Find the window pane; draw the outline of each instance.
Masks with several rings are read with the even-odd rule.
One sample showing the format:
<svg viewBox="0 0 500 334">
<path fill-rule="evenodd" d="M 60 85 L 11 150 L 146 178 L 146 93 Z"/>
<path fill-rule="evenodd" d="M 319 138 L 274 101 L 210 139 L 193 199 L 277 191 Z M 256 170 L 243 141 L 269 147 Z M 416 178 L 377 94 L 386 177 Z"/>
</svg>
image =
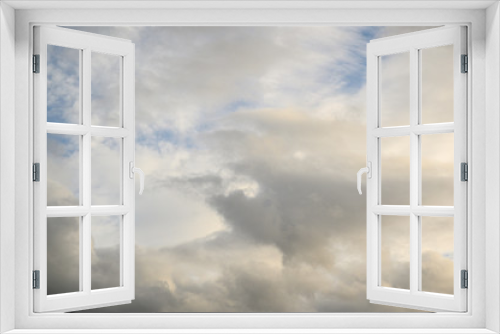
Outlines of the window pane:
<svg viewBox="0 0 500 334">
<path fill-rule="evenodd" d="M 80 136 L 53 134 L 47 134 L 47 206 L 57 206 L 80 205 L 79 197 L 80 167 L 80 159 L 79 148 Z"/>
<path fill-rule="evenodd" d="M 381 188 L 382 192 L 381 203 L 385 205 L 409 205 L 410 187 L 410 140 L 408 135 L 404 137 L 393 137 L 381 138 Z"/>
<path fill-rule="evenodd" d="M 80 50 L 57 46 L 47 45 L 47 122 L 72 123 L 76 124 L 80 123 L 80 109 L 79 105 L 80 99 Z"/>
<path fill-rule="evenodd" d="M 427 205 L 454 206 L 454 187 L 453 182 L 454 160 L 454 135 L 450 133 L 448 134 L 421 135 L 421 142 L 422 176 L 422 204 Z"/>
<path fill-rule="evenodd" d="M 405 289 L 409 289 L 410 257 L 410 221 L 408 216 L 383 216 L 381 219 L 381 286 Z"/>
<path fill-rule="evenodd" d="M 91 288 L 96 289 L 115 287 L 120 287 L 120 250 L 121 216 L 92 216 L 92 255 L 91 259 L 92 263 Z"/>
<path fill-rule="evenodd" d="M 92 205 L 117 205 L 121 204 L 121 186 L 122 166 L 121 162 L 122 142 L 122 138 L 92 137 L 91 143 L 92 167 Z"/>
<path fill-rule="evenodd" d="M 70 218 L 47 218 L 47 293 L 48 295 L 80 291 L 79 275 L 80 227 L 80 217 L 72 217 Z"/>
<path fill-rule="evenodd" d="M 454 226 L 452 217 L 421 217 L 421 242 L 422 286 L 422 291 L 450 294 L 453 294 L 453 285 L 454 281 L 453 272 L 454 266 L 453 262 L 454 244 Z"/>
<path fill-rule="evenodd" d="M 91 84 L 92 88 L 92 100 L 91 105 L 92 109 L 91 118 L 92 125 L 120 127 L 121 123 L 120 83 L 121 79 L 121 57 L 117 56 L 92 52 L 92 80 Z"/>
<path fill-rule="evenodd" d="M 420 50 L 421 59 L 422 73 L 421 83 L 422 123 L 430 123 L 453 122 L 454 97 L 453 86 L 453 45 Z"/>
<path fill-rule="evenodd" d="M 379 80 L 380 98 L 381 126 L 384 127 L 409 125 L 409 112 L 410 108 L 409 95 L 410 91 L 409 56 L 409 52 L 399 54 L 382 56 L 381 55 L 380 60 Z"/>
</svg>

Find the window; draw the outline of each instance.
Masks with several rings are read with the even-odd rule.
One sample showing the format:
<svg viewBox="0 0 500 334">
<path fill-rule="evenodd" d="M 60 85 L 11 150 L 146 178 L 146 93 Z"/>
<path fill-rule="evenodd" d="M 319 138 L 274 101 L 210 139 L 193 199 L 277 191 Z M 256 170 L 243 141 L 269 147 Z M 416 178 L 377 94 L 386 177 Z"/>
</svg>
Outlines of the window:
<svg viewBox="0 0 500 334">
<path fill-rule="evenodd" d="M 466 215 L 467 183 L 461 178 L 461 163 L 467 163 L 466 136 L 466 73 L 462 66 L 463 55 L 467 54 L 465 27 L 445 27 L 373 41 L 368 45 L 367 60 L 368 64 L 367 79 L 368 100 L 367 105 L 367 161 L 372 170 L 367 183 L 367 222 L 368 262 L 367 295 L 372 302 L 393 305 L 410 305 L 416 308 L 436 310 L 466 311 L 466 290 L 461 286 L 462 270 L 467 270 Z M 426 290 L 428 275 L 424 276 L 428 261 L 437 261 L 425 257 L 437 251 L 437 242 L 429 250 L 429 233 L 427 229 L 439 231 L 441 245 L 446 243 L 446 230 L 453 234 L 453 245 L 448 245 L 443 254 L 453 259 L 453 275 L 450 288 L 439 291 Z M 405 273 L 392 273 L 387 254 L 392 252 L 406 254 L 410 260 Z M 390 75 L 386 60 L 390 57 L 401 57 L 398 75 Z M 387 174 L 405 175 L 398 182 L 405 185 L 389 184 Z M 409 281 L 397 284 L 401 277 L 409 277 Z M 394 86 L 403 87 L 403 92 L 393 90 Z M 435 293 L 446 291 L 451 295 Z M 400 188 L 405 190 L 393 195 Z"/>
<path fill-rule="evenodd" d="M 35 256 L 34 267 L 35 282 L 38 286 L 34 291 L 34 312 L 69 311 L 130 302 L 134 297 L 134 234 L 135 226 L 134 161 L 135 154 L 134 85 L 134 45 L 129 41 L 74 31 L 62 28 L 41 26 L 35 28 L 35 54 L 40 58 L 35 60 L 35 115 L 35 148 L 34 153 L 36 180 L 34 187 Z M 99 231 L 113 229 L 115 253 L 112 257 L 115 262 L 107 265 L 107 276 L 114 276 L 108 285 L 95 285 L 95 277 L 99 272 L 93 254 L 99 246 Z M 106 71 L 108 75 L 104 83 L 95 81 L 96 71 Z M 109 170 L 108 177 L 97 179 L 99 169 Z M 63 283 L 48 289 L 50 281 L 56 279 Z M 117 268 L 110 274 L 110 268 Z"/>
<path fill-rule="evenodd" d="M 488 183 L 483 179 L 485 165 L 484 142 L 490 159 L 496 160 L 497 154 L 497 140 L 487 141 L 484 133 L 485 123 L 490 135 L 496 133 L 496 117 L 492 110 L 496 110 L 497 62 L 495 32 L 498 25 L 496 3 L 487 9 L 491 4 L 469 4 L 478 10 L 464 10 L 414 9 L 422 4 L 411 4 L 411 9 L 400 9 L 391 11 L 377 10 L 375 16 L 373 10 L 350 11 L 325 9 L 308 11 L 301 10 L 271 11 L 269 15 L 262 15 L 266 11 L 250 10 L 244 14 L 237 10 L 229 11 L 207 11 L 204 16 L 195 11 L 163 10 L 137 11 L 117 10 L 98 15 L 91 10 L 76 10 L 18 11 L 16 19 L 16 130 L 16 163 L 15 184 L 16 202 L 15 235 L 16 245 L 7 241 L 7 235 L 14 240 L 14 234 L 2 234 L 2 279 L 10 274 L 14 275 L 14 266 L 10 266 L 4 247 L 15 252 L 16 294 L 7 293 L 2 284 L 2 298 L 8 297 L 7 301 L 16 304 L 16 319 L 6 329 L 65 328 L 69 330 L 77 328 L 136 328 L 140 327 L 159 328 L 170 327 L 227 328 L 250 327 L 269 328 L 298 327 L 310 329 L 319 328 L 343 328 L 355 325 L 370 328 L 384 327 L 399 328 L 423 327 L 428 328 L 475 328 L 470 331 L 485 332 L 485 327 L 497 331 L 495 287 L 498 283 L 496 258 L 497 232 L 494 224 L 490 224 L 494 217 L 496 204 L 490 203 L 496 199 L 498 182 L 496 172 L 492 173 Z M 287 25 L 291 22 L 376 22 L 412 22 L 428 24 L 455 24 L 459 22 L 469 22 L 469 32 L 470 68 L 475 74 L 467 76 L 471 91 L 467 103 L 472 107 L 468 124 L 469 134 L 470 174 L 468 194 L 473 194 L 471 208 L 467 213 L 471 220 L 468 229 L 468 244 L 473 246 L 467 260 L 470 277 L 468 293 L 468 311 L 464 314 L 435 314 L 390 316 L 378 315 L 367 316 L 362 314 L 313 316 L 304 314 L 284 315 L 216 315 L 212 317 L 205 315 L 164 315 L 160 317 L 131 315 L 98 316 L 92 315 L 31 314 L 32 306 L 30 296 L 32 244 L 30 240 L 32 222 L 31 201 L 32 195 L 30 183 L 26 176 L 31 175 L 30 120 L 31 111 L 29 90 L 31 85 L 27 64 L 31 64 L 30 35 L 30 23 L 44 24 L 58 22 L 62 24 L 94 24 L 104 21 L 110 25 L 117 24 L 147 22 L 172 22 L 190 24 L 203 22 L 233 24 L 237 21 L 243 24 L 274 22 Z M 0 24 L 8 24 L 14 32 L 12 18 L 15 12 L 7 4 L 2 4 L 2 14 L 7 13 L 7 22 L 0 20 Z M 6 91 L 14 95 L 14 87 L 9 87 L 9 78 L 2 73 L 2 104 Z M 2 51 L 12 49 L 13 41 L 4 38 L 8 31 L 2 28 Z M 7 169 L 3 158 L 0 175 L 5 182 Z M 13 152 L 1 149 L 2 157 L 14 158 Z M 11 61 L 2 55 L 2 71 Z M 489 88 L 484 90 L 486 80 L 496 93 L 491 93 Z M 448 5 L 438 2 L 439 7 L 460 6 L 455 3 Z M 1 197 L 2 212 L 6 209 L 5 197 Z M 9 138 L 8 132 L 0 132 L 2 139 Z M 495 164 L 488 164 L 488 171 L 495 171 Z M 2 233 L 6 230 L 2 219 Z M 489 307 L 491 312 L 485 313 L 485 307 Z M 489 28 L 484 32 L 484 21 Z M 10 316 L 1 308 L 2 315 Z M 487 208 L 487 217 L 484 211 L 485 204 Z M 4 49 L 5 42 L 10 47 Z M 14 124 L 14 120 L 10 119 L 10 125 Z"/>
</svg>

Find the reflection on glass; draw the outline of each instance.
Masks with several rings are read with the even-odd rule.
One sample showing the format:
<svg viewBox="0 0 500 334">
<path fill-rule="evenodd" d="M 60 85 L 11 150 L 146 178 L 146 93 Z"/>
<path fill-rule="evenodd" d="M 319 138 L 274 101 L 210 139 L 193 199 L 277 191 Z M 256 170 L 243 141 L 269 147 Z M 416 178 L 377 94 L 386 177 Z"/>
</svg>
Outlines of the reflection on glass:
<svg viewBox="0 0 500 334">
<path fill-rule="evenodd" d="M 80 110 L 79 106 L 80 92 L 80 50 L 57 46 L 47 45 L 47 121 L 50 122 L 79 124 L 80 120 Z"/>
<path fill-rule="evenodd" d="M 379 83 L 380 95 L 380 102 L 381 124 L 382 127 L 398 126 L 409 125 L 409 120 L 410 102 L 409 98 L 410 90 L 410 73 L 409 52 L 383 56 L 380 57 Z"/>
<path fill-rule="evenodd" d="M 420 50 L 421 59 L 422 73 L 421 83 L 422 123 L 430 123 L 453 122 L 453 109 L 454 105 L 453 96 L 453 45 L 445 46 Z"/>
<path fill-rule="evenodd" d="M 454 266 L 453 262 L 454 242 L 453 217 L 421 217 L 421 242 L 422 286 L 422 291 L 441 293 L 448 294 L 453 294 L 453 289 L 454 277 L 453 272 Z"/>
<path fill-rule="evenodd" d="M 120 286 L 120 236 L 121 216 L 92 216 L 92 225 L 91 229 L 92 239 L 92 252 L 91 261 L 92 265 L 91 284 L 91 289 L 100 289 Z"/>
<path fill-rule="evenodd" d="M 92 205 L 117 205 L 121 204 L 121 176 L 122 170 L 121 162 L 122 138 L 92 137 L 91 144 L 92 178 Z"/>
<path fill-rule="evenodd" d="M 79 136 L 54 134 L 47 134 L 47 206 L 57 206 L 80 205 L 79 198 L 80 165 L 79 164 L 80 159 L 79 152 Z"/>
<path fill-rule="evenodd" d="M 121 123 L 120 83 L 121 79 L 121 57 L 113 55 L 104 54 L 92 52 L 92 66 L 91 91 L 92 97 L 91 104 L 92 112 L 91 121 L 92 125 L 120 127 Z"/>
<path fill-rule="evenodd" d="M 47 293 L 48 295 L 80 291 L 79 272 L 79 265 L 79 245 L 80 217 L 72 217 L 70 218 L 47 218 Z"/>
<path fill-rule="evenodd" d="M 381 219 L 381 286 L 405 289 L 409 289 L 410 257 L 410 221 L 408 216 L 383 216 Z"/>
<path fill-rule="evenodd" d="M 454 187 L 453 183 L 454 161 L 454 137 L 453 133 L 443 134 L 421 135 L 422 193 L 422 205 L 454 206 Z"/>
<path fill-rule="evenodd" d="M 403 137 L 393 137 L 381 138 L 381 200 L 383 205 L 409 205 L 410 188 L 410 139 L 408 135 Z"/>
</svg>

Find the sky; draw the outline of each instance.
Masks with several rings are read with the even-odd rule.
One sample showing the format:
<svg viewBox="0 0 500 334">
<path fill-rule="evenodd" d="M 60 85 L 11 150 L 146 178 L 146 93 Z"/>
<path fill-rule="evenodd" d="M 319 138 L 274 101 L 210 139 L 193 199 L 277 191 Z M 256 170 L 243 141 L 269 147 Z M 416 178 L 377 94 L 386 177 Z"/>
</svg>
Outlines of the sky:
<svg viewBox="0 0 500 334">
<path fill-rule="evenodd" d="M 136 196 L 136 298 L 131 304 L 92 310 L 92 312 L 407 312 L 411 310 L 370 304 L 366 299 L 366 201 L 356 192 L 355 173 L 366 164 L 366 114 L 365 110 L 366 44 L 372 39 L 419 30 L 426 27 L 314 27 L 72 27 L 80 30 L 128 39 L 136 44 L 136 165 L 146 173 L 146 185 L 143 196 Z M 429 217 L 422 222 L 422 286 L 427 291 L 452 293 L 453 265 L 453 219 Z M 78 222 L 68 218 L 51 218 L 48 223 L 48 294 L 78 291 Z M 78 122 L 78 51 L 57 47 L 49 47 L 48 120 L 52 122 Z M 48 134 L 48 205 L 79 205 L 78 168 L 79 150 L 78 137 Z M 451 135 L 430 135 L 422 140 L 423 201 L 429 205 L 453 205 L 453 185 L 448 177 L 453 155 Z M 423 54 L 423 122 L 452 121 L 448 48 Z M 405 288 L 409 285 L 409 217 L 382 217 L 382 286 Z M 92 221 L 92 288 L 110 287 L 119 285 L 119 217 L 101 217 Z M 119 64 L 114 56 L 92 54 L 92 125 L 119 125 Z M 115 139 L 92 138 L 92 205 L 117 204 L 120 184 L 116 169 L 120 160 L 120 142 Z M 409 176 L 408 137 L 383 138 L 382 147 L 382 204 L 408 204 Z M 391 56 L 383 60 L 382 92 L 389 92 L 382 100 L 383 126 L 407 124 L 408 97 L 404 57 Z"/>
</svg>

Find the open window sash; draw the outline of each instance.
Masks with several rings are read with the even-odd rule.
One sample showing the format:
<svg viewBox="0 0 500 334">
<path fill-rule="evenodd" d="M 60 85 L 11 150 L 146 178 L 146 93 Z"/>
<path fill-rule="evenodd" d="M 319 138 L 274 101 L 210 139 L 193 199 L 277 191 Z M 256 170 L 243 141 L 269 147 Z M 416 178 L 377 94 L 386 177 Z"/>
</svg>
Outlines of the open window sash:
<svg viewBox="0 0 500 334">
<path fill-rule="evenodd" d="M 34 163 L 38 165 L 38 174 L 33 183 L 34 199 L 34 287 L 34 312 L 65 312 L 128 303 L 135 297 L 134 253 L 135 241 L 135 202 L 134 185 L 135 133 L 135 117 L 134 113 L 135 93 L 134 69 L 135 46 L 131 41 L 52 26 L 36 26 L 34 30 L 33 74 L 34 106 Z M 79 223 L 79 281 L 77 291 L 68 293 L 48 294 L 47 256 L 48 236 L 48 219 L 55 217 L 77 219 Z M 69 49 L 79 53 L 79 66 L 76 70 L 79 75 L 79 119 L 72 124 L 47 121 L 48 94 L 47 90 L 50 67 L 48 63 L 48 46 L 56 46 Z M 47 135 L 62 135 L 73 136 L 79 143 L 79 182 L 79 204 L 72 206 L 48 206 L 47 197 Z M 100 289 L 92 289 L 92 218 L 99 216 L 120 216 L 119 230 L 120 246 L 120 272 L 119 283 L 116 287 Z M 92 55 L 98 53 L 117 57 L 120 64 L 119 89 L 119 127 L 97 126 L 91 123 L 91 115 Z M 116 169 L 116 175 L 121 175 L 119 188 L 120 198 L 116 205 L 92 205 L 92 184 L 91 141 L 96 137 L 117 139 L 120 143 L 120 166 L 109 166 Z"/>
<path fill-rule="evenodd" d="M 462 271 L 467 269 L 467 182 L 461 181 L 461 163 L 467 163 L 467 129 L 466 125 L 467 89 L 467 63 L 462 63 L 467 52 L 466 37 L 466 27 L 447 26 L 374 40 L 367 45 L 367 168 L 361 171 L 368 172 L 367 185 L 367 297 L 370 302 L 380 304 L 431 311 L 448 311 L 463 312 L 467 311 L 467 289 L 462 287 Z M 422 217 L 453 217 L 453 294 L 447 294 L 427 292 L 422 290 Z M 453 122 L 429 124 L 422 124 L 422 50 L 451 45 L 453 49 Z M 454 133 L 453 183 L 454 206 L 436 206 L 422 205 L 422 177 L 421 136 L 442 133 Z M 381 127 L 381 72 L 382 56 L 409 53 L 409 68 L 405 69 L 409 74 L 409 124 L 405 126 Z M 409 217 L 409 290 L 383 286 L 382 275 L 382 228 L 381 217 L 390 215 Z M 410 145 L 408 154 L 410 158 L 409 205 L 382 205 L 381 150 L 382 138 L 408 136 Z M 383 93 L 390 97 L 391 91 Z"/>
</svg>

